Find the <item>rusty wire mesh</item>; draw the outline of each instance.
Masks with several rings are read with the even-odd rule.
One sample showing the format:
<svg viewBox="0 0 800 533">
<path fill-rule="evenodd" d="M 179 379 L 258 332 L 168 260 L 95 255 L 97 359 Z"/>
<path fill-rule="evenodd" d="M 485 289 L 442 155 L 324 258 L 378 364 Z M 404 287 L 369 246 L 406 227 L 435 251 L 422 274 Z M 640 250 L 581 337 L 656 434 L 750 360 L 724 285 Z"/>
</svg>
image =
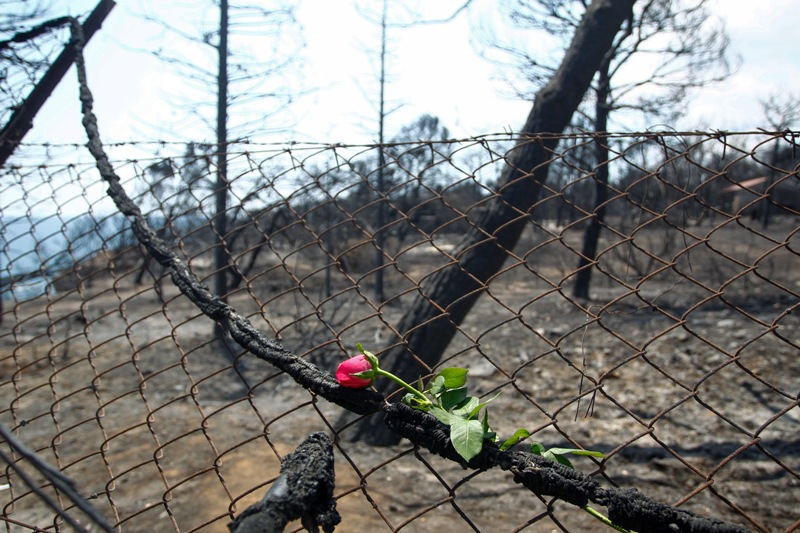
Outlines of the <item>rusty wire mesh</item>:
<svg viewBox="0 0 800 533">
<path fill-rule="evenodd" d="M 800 183 L 795 136 L 789 132 L 563 135 L 550 165 L 548 179 L 521 239 L 462 324 L 439 365 L 470 367 L 470 392 L 488 398 L 500 393 L 489 408 L 494 429 L 503 437 L 524 426 L 544 445 L 578 447 L 606 452 L 606 459 L 574 458 L 575 467 L 613 486 L 634 487 L 663 502 L 763 531 L 788 531 L 800 525 L 800 357 L 797 310 L 800 299 Z M 93 166 L 72 146 L 24 146 L 25 155 L 0 174 L 3 300 L 0 363 L 0 423 L 75 482 L 78 490 L 121 531 L 224 531 L 233 516 L 261 497 L 278 475 L 279 460 L 311 432 L 323 430 L 336 437 L 336 494 L 342 531 L 386 530 L 581 531 L 600 527 L 589 516 L 559 501 L 529 493 L 501 471 L 472 472 L 407 444 L 376 448 L 348 438 L 357 426 L 341 409 L 314 396 L 281 373 L 220 338 L 211 321 L 178 292 L 158 264 L 141 251 L 125 220 L 110 204 Z M 321 368 L 332 370 L 360 342 L 379 355 L 393 340 L 399 319 L 431 274 L 457 262 L 457 244 L 487 203 L 498 196 L 497 177 L 515 143 L 541 140 L 503 134 L 460 140 L 383 145 L 230 145 L 226 246 L 234 262 L 227 267 L 228 302 L 266 334 Z M 145 143 L 110 147 L 122 183 L 162 237 L 209 286 L 214 278 L 215 154 L 210 146 Z M 1 479 L 2 519 L 8 530 L 64 529 L 63 520 L 7 466 Z M 612 150 L 597 258 L 579 267 L 585 229 L 598 212 L 593 146 L 600 141 Z M 591 270 L 590 299 L 573 295 L 577 275 Z M 68 511 L 73 505 L 41 479 L 41 488 Z M 387 159 L 378 181 L 378 149 Z"/>
</svg>

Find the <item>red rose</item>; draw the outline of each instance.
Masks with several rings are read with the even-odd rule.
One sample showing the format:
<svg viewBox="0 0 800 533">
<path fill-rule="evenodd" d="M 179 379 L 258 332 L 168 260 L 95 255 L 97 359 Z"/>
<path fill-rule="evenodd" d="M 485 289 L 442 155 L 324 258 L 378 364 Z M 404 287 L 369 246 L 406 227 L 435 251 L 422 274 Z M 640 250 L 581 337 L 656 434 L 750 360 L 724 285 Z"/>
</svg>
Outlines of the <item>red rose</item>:
<svg viewBox="0 0 800 533">
<path fill-rule="evenodd" d="M 344 387 L 349 388 L 365 388 L 371 385 L 374 380 L 374 374 L 372 366 L 370 362 L 365 355 L 362 354 L 343 361 L 338 367 L 336 374 L 337 381 Z"/>
</svg>

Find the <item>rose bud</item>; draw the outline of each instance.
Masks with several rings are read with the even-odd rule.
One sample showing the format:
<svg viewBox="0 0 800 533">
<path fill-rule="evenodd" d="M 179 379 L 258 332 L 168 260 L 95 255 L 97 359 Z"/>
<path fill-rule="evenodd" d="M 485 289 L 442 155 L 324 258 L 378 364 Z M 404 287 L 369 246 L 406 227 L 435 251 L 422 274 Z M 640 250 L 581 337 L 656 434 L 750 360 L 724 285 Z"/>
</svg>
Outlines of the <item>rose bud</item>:
<svg viewBox="0 0 800 533">
<path fill-rule="evenodd" d="M 350 388 L 355 388 L 359 389 L 369 387 L 373 382 L 375 377 L 371 363 L 364 354 L 349 358 L 338 365 L 336 376 L 337 380 L 343 387 Z"/>
</svg>

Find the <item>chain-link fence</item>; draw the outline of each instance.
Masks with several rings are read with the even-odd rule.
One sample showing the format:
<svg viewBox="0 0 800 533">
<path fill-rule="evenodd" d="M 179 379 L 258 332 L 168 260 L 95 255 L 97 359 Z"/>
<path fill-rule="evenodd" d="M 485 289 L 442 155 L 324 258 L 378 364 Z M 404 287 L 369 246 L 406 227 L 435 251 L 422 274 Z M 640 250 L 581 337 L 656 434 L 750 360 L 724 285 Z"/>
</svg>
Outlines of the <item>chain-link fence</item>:
<svg viewBox="0 0 800 533">
<path fill-rule="evenodd" d="M 561 135 L 547 171 L 524 176 L 543 185 L 536 203 L 514 215 L 524 228 L 493 274 L 476 283 L 429 322 L 446 321 L 455 333 L 434 365 L 428 353 L 408 353 L 425 375 L 449 366 L 468 367 L 470 393 L 488 400 L 492 425 L 502 439 L 523 427 L 543 446 L 599 450 L 606 458 L 574 457 L 573 465 L 605 487 L 635 488 L 657 501 L 756 530 L 789 531 L 800 526 L 800 346 L 797 311 L 800 300 L 800 185 L 796 137 L 788 132 Z M 60 470 L 111 525 L 125 531 L 225 531 L 232 518 L 264 495 L 279 475 L 280 460 L 312 432 L 322 431 L 334 438 L 338 531 L 428 531 L 433 529 L 491 531 L 586 531 L 604 527 L 577 507 L 520 485 L 502 468 L 470 470 L 411 443 L 375 446 L 363 434 L 365 420 L 326 400 L 232 342 L 227 321 L 213 321 L 172 283 L 169 272 L 147 251 L 108 198 L 97 171 L 73 146 L 22 146 L 23 154 L 0 174 L 3 309 L 0 336 L 0 422 L 38 458 Z M 426 324 L 409 324 L 409 311 L 438 297 L 451 269 L 464 271 L 475 244 L 463 245 L 476 232 L 496 244 L 503 229 L 485 232 L 486 213 L 507 202 L 509 184 L 498 179 L 517 149 L 545 138 L 502 134 L 468 139 L 383 146 L 230 144 L 226 208 L 220 212 L 216 152 L 212 146 L 153 143 L 116 145 L 109 149 L 117 175 L 157 237 L 211 289 L 225 287 L 225 300 L 265 335 L 311 364 L 331 372 L 360 343 L 385 357 Z M 0 497 L 7 530 L 64 530 L 64 513 L 85 524 L 88 520 L 70 497 L 6 439 Z M 593 161 L 599 143 L 611 150 L 607 180 Z M 458 304 L 477 295 L 472 307 Z"/>
</svg>

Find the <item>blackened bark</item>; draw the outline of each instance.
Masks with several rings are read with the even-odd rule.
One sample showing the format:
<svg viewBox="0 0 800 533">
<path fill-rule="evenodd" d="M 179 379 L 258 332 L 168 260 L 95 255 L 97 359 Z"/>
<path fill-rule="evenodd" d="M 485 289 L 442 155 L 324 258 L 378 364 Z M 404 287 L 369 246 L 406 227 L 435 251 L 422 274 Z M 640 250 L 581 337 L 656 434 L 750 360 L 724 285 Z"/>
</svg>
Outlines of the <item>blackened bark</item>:
<svg viewBox="0 0 800 533">
<path fill-rule="evenodd" d="M 593 266 L 596 260 L 599 238 L 605 216 L 606 208 L 605 204 L 608 198 L 609 162 L 609 151 L 606 139 L 595 138 L 595 191 L 593 215 L 588 224 L 584 233 L 583 245 L 573 288 L 573 294 L 575 298 L 588 300 L 590 296 L 590 289 Z M 609 56 L 604 61 L 598 73 L 598 87 L 596 91 L 595 124 L 595 133 L 607 132 L 608 118 L 610 108 L 609 101 L 610 95 Z"/>
<path fill-rule="evenodd" d="M 218 54 L 219 58 L 218 77 L 217 122 L 217 177 L 215 187 L 215 215 L 213 221 L 213 227 L 216 240 L 214 286 L 216 293 L 223 302 L 227 302 L 228 288 L 228 273 L 231 259 L 226 240 L 228 225 L 228 215 L 227 211 L 229 190 L 227 174 L 227 127 L 228 105 L 228 72 L 227 68 L 228 46 L 228 0 L 220 0 L 220 17 Z M 217 323 L 214 328 L 214 335 L 224 342 L 224 328 Z"/>
<path fill-rule="evenodd" d="M 386 236 L 387 210 L 385 174 L 384 131 L 386 114 L 385 107 L 386 67 L 387 43 L 387 16 L 388 2 L 384 0 L 382 9 L 381 30 L 380 72 L 379 133 L 377 184 L 377 191 L 380 196 L 377 208 L 376 233 L 375 237 L 376 251 L 375 276 L 375 300 L 381 303 L 385 301 L 384 288 L 384 266 L 385 262 L 384 249 Z"/>
<path fill-rule="evenodd" d="M 281 474 L 261 501 L 247 508 L 228 525 L 231 533 L 261 533 L 282 532 L 289 522 L 299 518 L 307 531 L 322 531 L 328 533 L 332 532 L 341 519 L 336 509 L 336 501 L 333 496 L 335 480 L 334 459 L 332 443 L 325 433 L 313 433 L 292 453 L 287 455 L 281 462 Z"/>
<path fill-rule="evenodd" d="M 487 280 L 499 271 L 529 220 L 540 191 L 547 178 L 547 165 L 559 139 L 544 133 L 562 133 L 583 98 L 623 22 L 631 17 L 634 0 L 595 0 L 586 12 L 559 68 L 552 78 L 537 94 L 523 131 L 535 137 L 521 140 L 509 154 L 506 167 L 501 178 L 498 196 L 484 208 L 477 221 L 453 253 L 454 263 L 430 276 L 422 284 L 413 305 L 406 312 L 396 329 L 405 337 L 381 355 L 381 367 L 411 381 L 437 364 L 460 324 L 475 302 L 485 289 Z M 373 416 L 362 421 L 350 437 L 378 445 L 393 445 L 400 439 L 385 427 L 382 421 Z M 383 393 L 391 388 L 384 379 L 376 383 Z"/>
</svg>

